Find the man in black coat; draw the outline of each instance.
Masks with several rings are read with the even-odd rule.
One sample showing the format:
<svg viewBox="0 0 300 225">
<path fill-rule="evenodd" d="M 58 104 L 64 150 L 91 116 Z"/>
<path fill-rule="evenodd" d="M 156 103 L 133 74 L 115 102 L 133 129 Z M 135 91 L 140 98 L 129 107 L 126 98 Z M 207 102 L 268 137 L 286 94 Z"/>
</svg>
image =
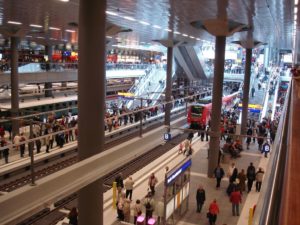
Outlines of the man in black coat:
<svg viewBox="0 0 300 225">
<path fill-rule="evenodd" d="M 223 169 L 220 165 L 219 163 L 218 165 L 215 169 L 214 171 L 214 175 L 216 179 L 217 182 L 216 187 L 217 189 L 220 188 L 220 183 L 222 178 L 224 177 L 225 173 Z"/>
<path fill-rule="evenodd" d="M 256 177 L 256 172 L 255 167 L 254 167 L 252 162 L 251 162 L 247 169 L 247 175 L 248 183 L 247 181 L 248 189 L 248 194 L 251 191 L 253 183 Z"/>
<path fill-rule="evenodd" d="M 198 189 L 197 190 L 196 196 L 197 206 L 197 212 L 200 213 L 203 205 L 206 199 L 205 192 L 205 191 L 201 185 L 200 185 Z"/>
</svg>

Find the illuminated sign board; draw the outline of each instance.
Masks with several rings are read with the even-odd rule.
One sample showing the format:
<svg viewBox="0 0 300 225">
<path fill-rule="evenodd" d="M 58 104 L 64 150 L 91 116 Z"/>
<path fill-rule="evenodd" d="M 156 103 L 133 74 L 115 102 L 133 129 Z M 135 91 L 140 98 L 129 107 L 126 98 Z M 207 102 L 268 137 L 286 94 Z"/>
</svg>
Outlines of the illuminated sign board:
<svg viewBox="0 0 300 225">
<path fill-rule="evenodd" d="M 126 92 L 118 92 L 119 97 L 120 96 L 129 97 L 134 97 L 134 93 Z"/>
<path fill-rule="evenodd" d="M 263 107 L 261 105 L 253 104 L 248 104 L 248 108 L 251 109 L 255 109 L 262 110 Z M 239 106 L 240 108 L 244 106 L 240 103 L 238 106 Z"/>
<path fill-rule="evenodd" d="M 167 177 L 166 181 L 167 185 L 171 183 L 180 175 L 186 171 L 190 166 L 191 168 L 192 160 L 190 159 L 183 164 L 171 174 L 168 176 Z"/>
</svg>

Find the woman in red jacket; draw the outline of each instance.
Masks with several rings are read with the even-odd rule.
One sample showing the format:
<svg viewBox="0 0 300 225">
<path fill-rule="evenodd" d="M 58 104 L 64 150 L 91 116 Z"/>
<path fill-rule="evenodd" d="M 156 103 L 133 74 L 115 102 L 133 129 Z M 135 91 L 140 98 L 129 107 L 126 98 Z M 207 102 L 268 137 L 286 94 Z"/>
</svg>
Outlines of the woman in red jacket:
<svg viewBox="0 0 300 225">
<path fill-rule="evenodd" d="M 209 208 L 208 217 L 210 225 L 215 225 L 215 223 L 217 219 L 217 214 L 219 214 L 219 207 L 215 198 L 214 201 L 210 204 Z"/>
</svg>

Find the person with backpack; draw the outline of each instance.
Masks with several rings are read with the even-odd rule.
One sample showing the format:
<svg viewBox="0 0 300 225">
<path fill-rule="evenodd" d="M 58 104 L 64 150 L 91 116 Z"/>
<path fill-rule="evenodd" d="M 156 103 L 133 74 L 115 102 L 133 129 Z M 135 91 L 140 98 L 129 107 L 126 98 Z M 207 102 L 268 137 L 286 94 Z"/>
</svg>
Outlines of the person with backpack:
<svg viewBox="0 0 300 225">
<path fill-rule="evenodd" d="M 265 157 L 266 159 L 267 157 L 267 156 L 270 151 L 270 146 L 267 140 L 263 145 L 262 148 L 262 153 L 264 153 Z"/>
<path fill-rule="evenodd" d="M 147 222 L 150 217 L 151 219 L 153 214 L 154 208 L 155 203 L 153 198 L 152 197 L 151 191 L 150 193 L 149 191 L 146 197 L 145 196 L 144 204 L 146 211 L 146 220 Z"/>
<path fill-rule="evenodd" d="M 253 183 L 256 178 L 256 171 L 255 167 L 254 167 L 252 162 L 251 162 L 247 169 L 247 175 L 248 183 L 247 181 L 248 190 L 248 194 L 251 190 L 253 185 Z"/>
</svg>

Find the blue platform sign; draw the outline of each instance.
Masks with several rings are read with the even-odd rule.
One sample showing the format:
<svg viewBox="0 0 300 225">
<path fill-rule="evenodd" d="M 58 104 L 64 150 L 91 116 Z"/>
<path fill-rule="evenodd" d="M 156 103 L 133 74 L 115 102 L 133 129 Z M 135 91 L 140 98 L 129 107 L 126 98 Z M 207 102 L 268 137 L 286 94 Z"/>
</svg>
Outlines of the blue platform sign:
<svg viewBox="0 0 300 225">
<path fill-rule="evenodd" d="M 167 141 L 171 140 L 171 134 L 169 133 L 164 133 L 164 140 Z"/>
<path fill-rule="evenodd" d="M 190 166 L 191 168 L 192 162 L 192 160 L 190 159 L 183 164 L 171 174 L 168 176 L 166 181 L 167 185 L 168 185 L 173 182 L 176 178 L 186 171 Z"/>
</svg>

